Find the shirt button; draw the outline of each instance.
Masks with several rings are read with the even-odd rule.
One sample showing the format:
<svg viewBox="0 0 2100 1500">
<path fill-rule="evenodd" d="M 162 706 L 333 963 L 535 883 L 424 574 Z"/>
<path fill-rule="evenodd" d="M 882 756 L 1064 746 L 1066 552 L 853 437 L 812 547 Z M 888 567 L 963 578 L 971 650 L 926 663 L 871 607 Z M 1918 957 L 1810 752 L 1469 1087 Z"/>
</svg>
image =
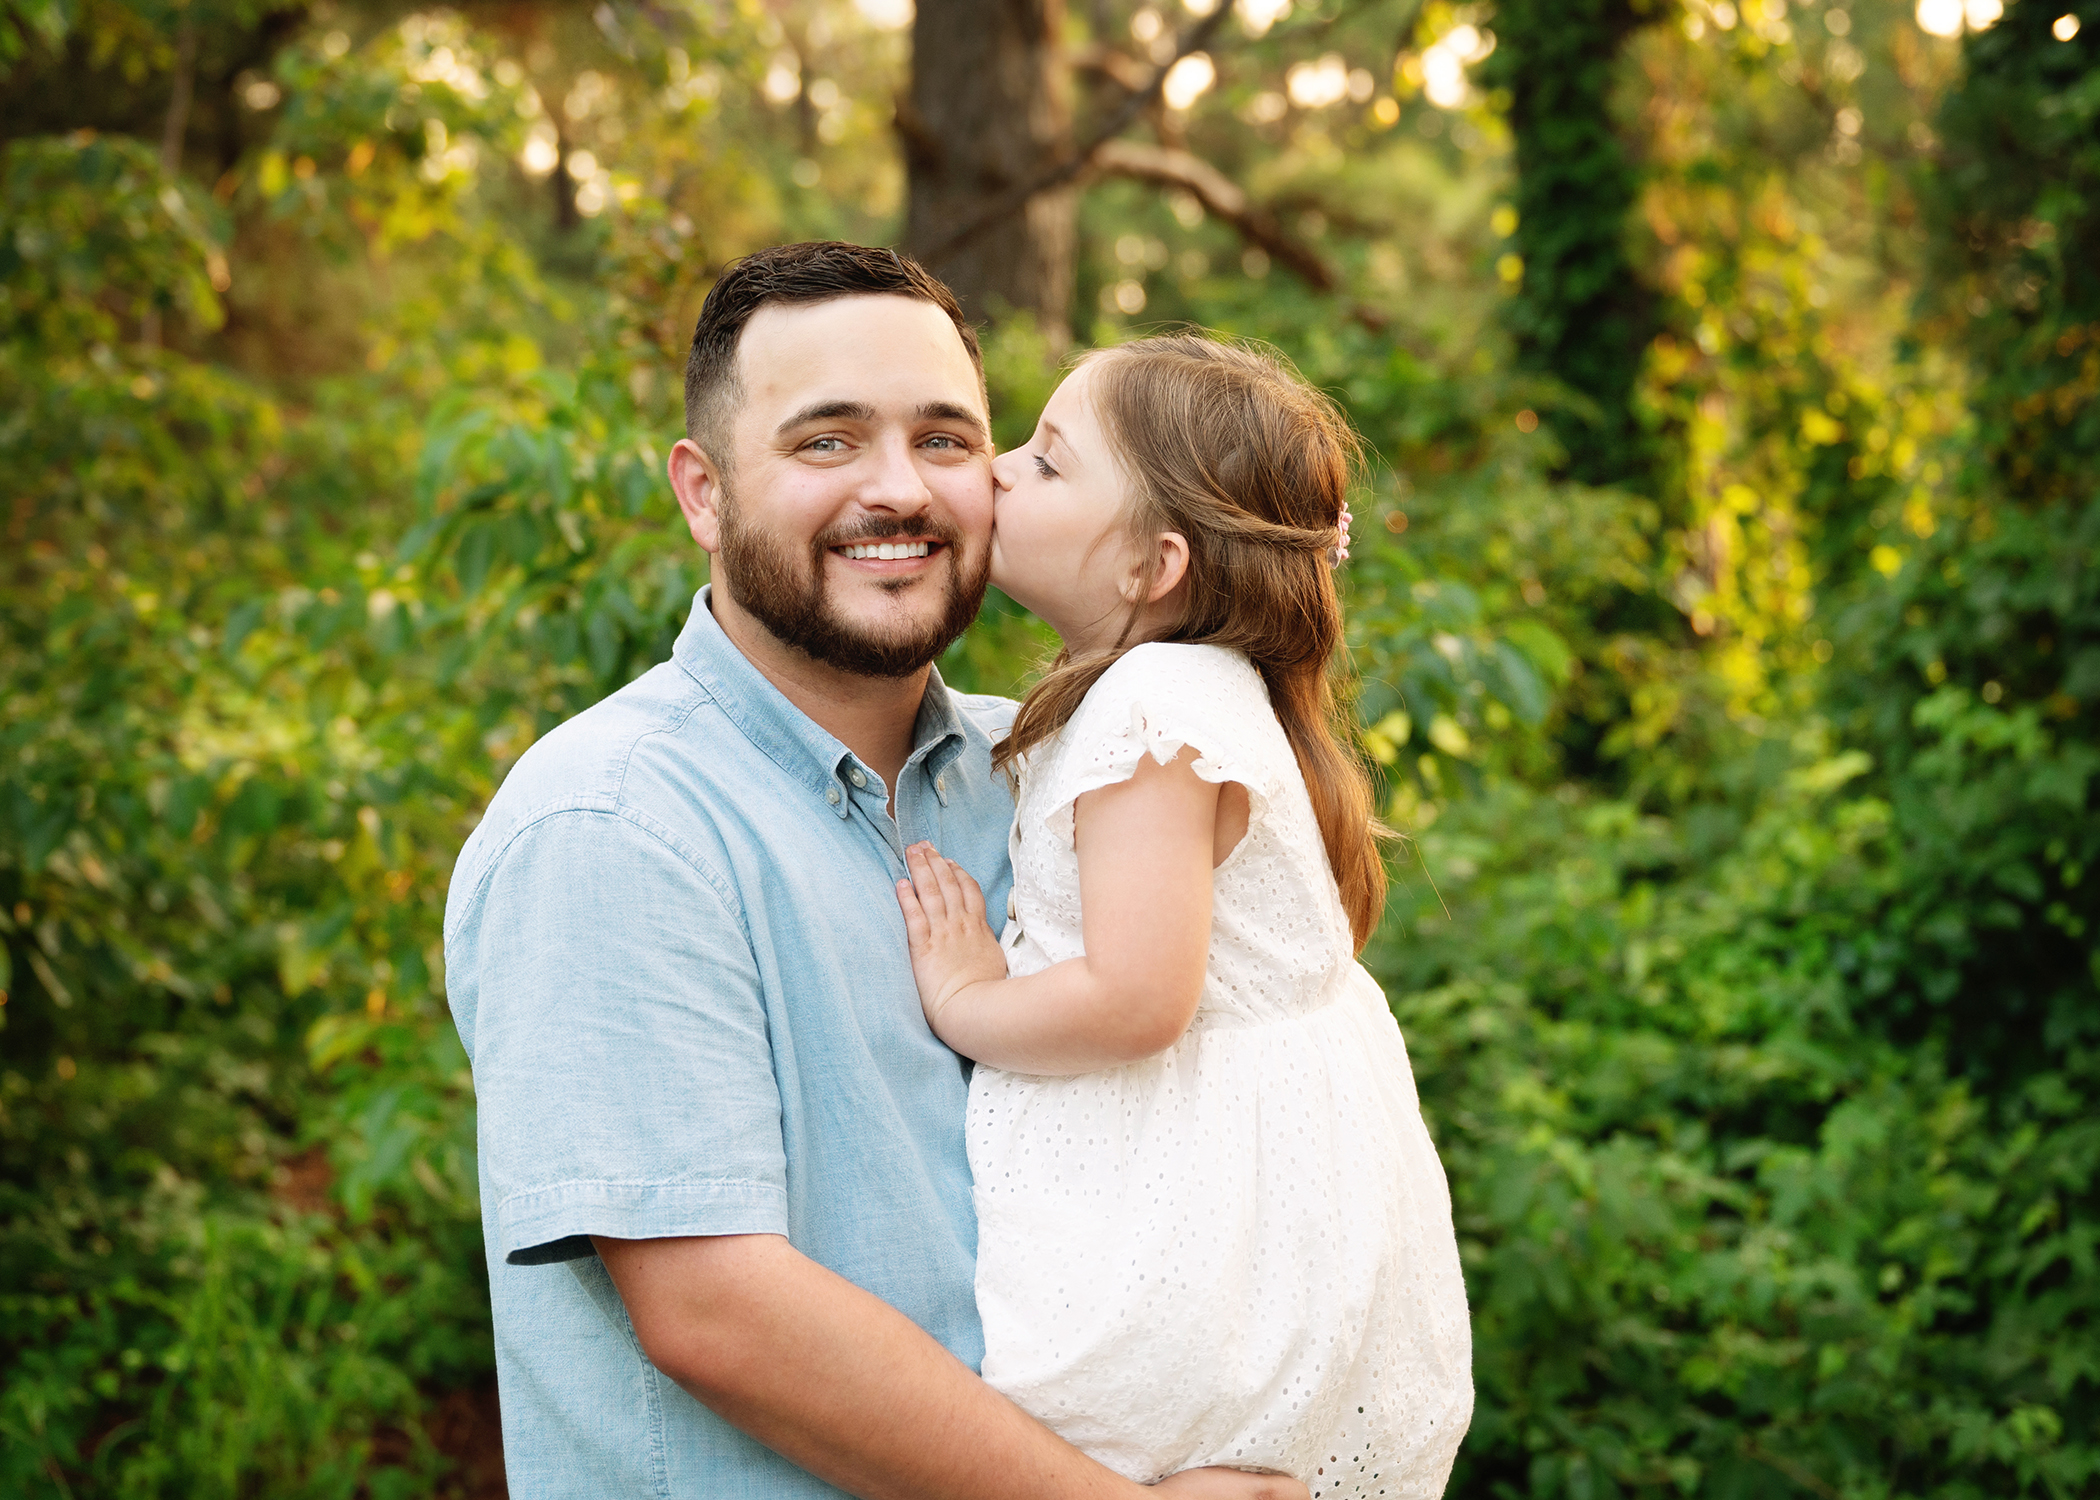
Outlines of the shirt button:
<svg viewBox="0 0 2100 1500">
<path fill-rule="evenodd" d="M 854 787 L 859 788 L 866 787 L 867 779 L 864 773 L 857 768 L 851 768 L 848 773 L 848 778 Z"/>
<path fill-rule="evenodd" d="M 841 797 L 840 791 L 836 785 L 827 788 L 826 798 L 829 803 L 835 806 L 839 804 Z"/>
</svg>

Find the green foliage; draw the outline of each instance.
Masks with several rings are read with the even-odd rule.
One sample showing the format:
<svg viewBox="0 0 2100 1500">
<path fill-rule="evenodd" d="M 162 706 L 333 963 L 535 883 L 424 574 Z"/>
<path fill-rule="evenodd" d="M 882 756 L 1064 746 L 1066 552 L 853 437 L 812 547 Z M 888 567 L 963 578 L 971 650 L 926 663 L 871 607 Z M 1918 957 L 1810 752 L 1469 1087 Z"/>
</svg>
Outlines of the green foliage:
<svg viewBox="0 0 2100 1500">
<path fill-rule="evenodd" d="M 1831 686 L 1830 701 L 1857 741 L 1875 756 L 1910 878 L 1881 914 L 1889 977 L 1885 1004 L 1911 1035 L 1947 1037 L 1953 1069 L 1993 1099 L 2017 1093 L 2066 1055 L 2100 1040 L 2089 872 L 2100 857 L 2100 830 L 2091 814 L 2100 774 L 2100 584 L 2100 508 L 2092 483 L 2100 458 L 2100 350 L 2089 348 L 2100 305 L 2089 268 L 2100 253 L 2100 166 L 2091 125 L 2100 104 L 2100 57 L 2089 34 L 2060 42 L 2039 11 L 2023 11 L 1968 42 L 1969 71 L 1939 113 L 1948 163 L 1929 200 L 1944 229 L 1939 259 L 1952 270 L 1927 303 L 1951 319 L 1978 372 L 1967 429 L 1945 447 L 1947 524 L 1926 524 L 1889 584 L 1837 590 L 1845 645 L 1862 667 Z"/>
<path fill-rule="evenodd" d="M 0 250 L 0 281 L 6 285 L 5 313 L 10 341 L 58 349 L 108 337 L 117 323 L 153 312 L 184 316 L 199 327 L 216 327 L 224 318 L 212 277 L 225 275 L 219 239 L 208 226 L 221 215 L 190 185 L 165 181 L 154 154 L 139 142 L 82 134 L 66 139 L 19 142 L 10 150 L 3 212 L 12 232 Z"/>
<path fill-rule="evenodd" d="M 370 540 L 396 530 L 390 514 L 345 506 L 345 487 L 389 483 L 384 404 L 300 417 L 227 368 L 128 341 L 148 312 L 195 338 L 218 324 L 227 250 L 224 216 L 134 143 L 86 135 L 12 143 L 5 158 L 7 339 L 0 346 L 0 471 L 9 475 L 13 531 L 0 592 L 0 926 L 7 1054 L 0 1080 L 0 1348 L 0 1483 L 12 1493 L 421 1493 L 445 1465 L 420 1436 L 421 1389 L 472 1381 L 489 1365 L 464 1062 L 432 978 L 446 855 L 487 786 L 474 716 L 447 703 L 402 636 Z M 325 1047 L 329 1015 L 355 1009 L 375 1078 L 350 1077 Z M 341 1211 L 314 1187 L 333 1177 Z"/>
<path fill-rule="evenodd" d="M 1914 879 L 1887 803 L 1853 792 L 1867 760 L 1848 752 L 1764 768 L 1757 813 L 1715 858 L 1696 819 L 1662 819 L 1625 804 L 1503 790 L 1456 807 L 1423 842 L 1461 922 L 1449 922 L 1419 885 L 1404 924 L 1389 924 L 1376 963 L 1395 994 L 1453 1187 L 1474 1310 L 1480 1405 L 1454 1494 L 1764 1494 L 2072 1496 L 2093 1484 L 2096 1362 L 2087 1330 L 2100 1310 L 2100 1230 L 2092 1210 L 2100 1134 L 2087 1103 L 2100 1083 L 2100 1047 L 2065 1045 L 2013 1090 L 1978 1089 L 1954 1038 L 1910 1038 L 1885 1004 L 1898 954 L 1882 923 Z"/>
<path fill-rule="evenodd" d="M 1940 116 L 1948 160 L 1932 200 L 1942 224 L 1946 275 L 1939 300 L 1965 325 L 1962 335 L 1980 370 L 1976 457 L 2009 496 L 2044 503 L 2089 500 L 2093 465 L 2100 452 L 2100 287 L 2091 271 L 2100 255 L 2100 38 L 2090 23 L 2066 42 L 2053 35 L 2054 19 L 2029 6 L 1968 43 L 1968 74 L 1946 100 Z"/>
</svg>

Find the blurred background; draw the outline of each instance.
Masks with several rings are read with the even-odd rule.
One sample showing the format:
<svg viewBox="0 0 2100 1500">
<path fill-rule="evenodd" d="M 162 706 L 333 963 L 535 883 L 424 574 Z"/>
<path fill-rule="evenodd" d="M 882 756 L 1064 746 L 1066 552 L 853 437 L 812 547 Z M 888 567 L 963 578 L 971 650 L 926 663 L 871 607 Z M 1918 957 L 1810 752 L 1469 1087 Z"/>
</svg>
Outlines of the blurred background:
<svg viewBox="0 0 2100 1500">
<path fill-rule="evenodd" d="M 1404 1027 L 1452 1187 L 1475 1318 L 1479 1407 L 1450 1489 L 1454 1497 L 2072 1497 L 2100 1493 L 2100 815 L 2100 14 L 2089 0 L 920 0 L 510 0 L 429 9 L 389 0 L 0 0 L 0 1492 L 28 1496 L 491 1496 L 503 1493 L 466 1064 L 444 1004 L 439 926 L 450 863 L 492 789 L 533 738 L 664 657 L 705 571 L 662 480 L 691 320 L 721 265 L 770 242 L 830 236 L 906 246 L 953 280 L 982 320 L 1001 439 L 1024 437 L 1065 353 L 1182 319 L 1272 341 L 1343 402 L 1373 449 L 1347 570 L 1361 740 L 1397 829 L 1393 904 L 1370 958 Z M 941 671 L 970 689 L 1023 688 L 1047 638 L 997 595 Z"/>
</svg>

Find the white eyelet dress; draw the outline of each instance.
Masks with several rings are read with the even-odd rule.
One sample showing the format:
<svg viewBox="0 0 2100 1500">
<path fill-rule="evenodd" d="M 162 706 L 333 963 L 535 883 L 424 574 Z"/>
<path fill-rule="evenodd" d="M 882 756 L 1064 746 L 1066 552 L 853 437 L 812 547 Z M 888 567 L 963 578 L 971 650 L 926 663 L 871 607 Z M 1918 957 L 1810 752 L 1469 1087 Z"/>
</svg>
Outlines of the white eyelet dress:
<svg viewBox="0 0 2100 1500">
<path fill-rule="evenodd" d="M 1245 785 L 1252 805 L 1249 832 L 1214 874 L 1214 917 L 1205 990 L 1190 1030 L 1166 1052 L 1136 1064 L 1074 1077 L 1034 1077 L 978 1066 L 971 1084 L 967 1130 L 979 1225 L 977 1295 L 986 1337 L 983 1378 L 1071 1442 L 1125 1476 L 1146 1483 L 1191 1466 L 1224 1465 L 1289 1472 L 1320 1496 L 1440 1496 L 1472 1411 L 1471 1336 L 1445 1178 L 1423 1123 L 1404 1043 L 1377 984 L 1360 965 L 1303 780 L 1259 675 L 1242 654 L 1210 645 L 1145 644 L 1127 653 L 1102 676 L 1058 737 L 1032 753 L 1024 767 L 1013 840 L 1016 900 L 1002 941 L 1013 975 L 1031 973 L 1084 951 L 1072 806 L 1082 793 L 1128 779 L 1147 752 L 1163 764 L 1193 745 L 1199 777 Z"/>
</svg>

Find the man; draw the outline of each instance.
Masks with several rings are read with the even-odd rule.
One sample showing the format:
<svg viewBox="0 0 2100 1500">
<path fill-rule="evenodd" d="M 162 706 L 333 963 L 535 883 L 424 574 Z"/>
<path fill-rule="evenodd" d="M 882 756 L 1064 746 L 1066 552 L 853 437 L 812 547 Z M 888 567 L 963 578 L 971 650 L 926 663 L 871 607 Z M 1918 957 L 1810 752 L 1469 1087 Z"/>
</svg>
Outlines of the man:
<svg viewBox="0 0 2100 1500">
<path fill-rule="evenodd" d="M 1011 705 L 950 694 L 929 664 L 973 619 L 985 586 L 993 497 L 986 401 L 976 341 L 947 288 L 893 252 L 824 243 L 778 248 L 732 266 L 705 301 L 687 369 L 687 437 L 672 450 L 669 477 L 693 536 L 715 562 L 671 660 L 551 734 L 520 760 L 460 857 L 447 913 L 448 992 L 477 1080 L 483 1194 L 510 1485 L 517 1496 L 1131 1497 L 1144 1492 L 1059 1441 L 976 1379 L 983 1341 L 972 1294 L 975 1229 L 963 1135 L 966 1069 L 924 1026 L 892 890 L 910 843 L 930 838 L 1005 905 L 1010 801 L 988 758 Z M 1296 1482 L 1208 1470 L 1168 1481 L 1190 1495 L 1303 1497 Z"/>
</svg>

